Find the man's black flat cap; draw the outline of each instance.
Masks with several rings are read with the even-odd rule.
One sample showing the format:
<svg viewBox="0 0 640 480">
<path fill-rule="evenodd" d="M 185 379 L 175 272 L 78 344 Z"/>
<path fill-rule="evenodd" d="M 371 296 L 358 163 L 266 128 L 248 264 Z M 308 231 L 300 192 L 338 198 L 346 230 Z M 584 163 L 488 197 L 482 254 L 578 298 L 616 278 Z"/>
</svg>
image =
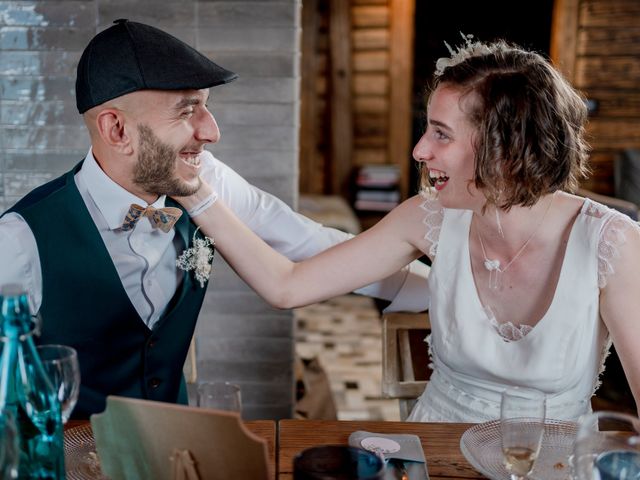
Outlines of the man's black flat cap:
<svg viewBox="0 0 640 480">
<path fill-rule="evenodd" d="M 78 64 L 76 83 L 76 100 L 78 111 L 82 113 L 95 106 L 128 93 L 144 89 L 175 90 L 202 89 L 230 82 L 237 78 L 236 74 L 221 67 L 185 43 L 163 31 L 148 25 L 121 19 L 112 26 L 96 35 L 90 42 L 84 51 Z"/>
</svg>

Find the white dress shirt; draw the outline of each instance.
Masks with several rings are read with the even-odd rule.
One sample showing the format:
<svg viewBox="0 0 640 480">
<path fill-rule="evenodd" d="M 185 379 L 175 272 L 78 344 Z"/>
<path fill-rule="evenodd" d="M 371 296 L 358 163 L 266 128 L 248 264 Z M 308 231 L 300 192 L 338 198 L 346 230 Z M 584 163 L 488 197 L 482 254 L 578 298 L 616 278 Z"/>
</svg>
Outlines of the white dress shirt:
<svg viewBox="0 0 640 480">
<path fill-rule="evenodd" d="M 144 207 L 147 203 L 121 187 L 104 173 L 89 150 L 81 169 L 75 176 L 76 185 L 113 261 L 125 289 L 134 307 L 148 327 L 152 328 L 160 317 L 178 287 L 183 274 L 175 266 L 176 257 L 185 247 L 179 236 L 175 236 L 173 229 L 166 233 L 152 227 L 147 218 L 141 218 L 132 230 L 124 232 L 119 230 L 131 204 L 136 203 Z M 201 156 L 201 175 L 244 223 L 273 248 L 294 261 L 304 259 L 348 238 L 348 234 L 321 225 L 292 211 L 284 202 L 250 184 L 206 150 Z M 26 287 L 30 297 L 32 311 L 38 311 L 42 301 L 42 282 L 40 262 L 35 239 L 27 223 L 16 213 L 8 213 L 0 219 L 0 284 L 19 283 Z M 387 310 L 423 311 L 429 307 L 426 279 L 428 267 L 415 261 L 411 266 L 385 280 L 361 289 L 356 292 L 393 301 Z M 156 208 L 164 207 L 165 196 L 161 196 L 151 205 Z"/>
</svg>

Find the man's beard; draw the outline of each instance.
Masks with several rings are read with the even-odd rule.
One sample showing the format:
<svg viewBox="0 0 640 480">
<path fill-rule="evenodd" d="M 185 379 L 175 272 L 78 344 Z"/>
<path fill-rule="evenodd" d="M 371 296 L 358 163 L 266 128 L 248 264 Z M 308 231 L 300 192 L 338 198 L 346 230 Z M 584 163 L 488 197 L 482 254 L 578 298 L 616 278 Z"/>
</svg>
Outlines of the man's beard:
<svg viewBox="0 0 640 480">
<path fill-rule="evenodd" d="M 138 160 L 134 168 L 133 177 L 133 182 L 149 194 L 173 196 L 189 196 L 195 193 L 200 187 L 200 181 L 194 186 L 187 183 L 178 177 L 176 171 L 176 163 L 179 151 L 164 143 L 155 135 L 150 127 L 146 125 L 138 125 L 139 141 L 139 151 Z"/>
</svg>

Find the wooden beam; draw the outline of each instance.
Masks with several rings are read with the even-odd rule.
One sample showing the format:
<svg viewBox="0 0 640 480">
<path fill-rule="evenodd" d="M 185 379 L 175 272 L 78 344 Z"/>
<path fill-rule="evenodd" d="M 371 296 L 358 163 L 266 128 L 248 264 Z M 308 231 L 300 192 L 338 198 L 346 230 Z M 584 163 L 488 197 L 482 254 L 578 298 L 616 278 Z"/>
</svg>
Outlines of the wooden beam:
<svg viewBox="0 0 640 480">
<path fill-rule="evenodd" d="M 318 68 L 318 56 L 316 52 L 318 25 L 318 0 L 303 0 L 302 5 L 302 29 L 301 52 L 301 95 L 300 120 L 299 189 L 300 193 L 322 194 L 323 178 L 318 179 L 318 175 L 322 170 L 321 159 L 317 152 L 317 145 L 316 136 L 318 115 L 317 111 L 317 89 L 316 84 Z"/>
<path fill-rule="evenodd" d="M 353 72 L 386 72 L 389 68 L 389 53 L 385 50 L 380 50 L 378 51 L 364 51 L 360 52 L 354 51 L 353 56 Z"/>
<path fill-rule="evenodd" d="M 367 5 L 365 6 L 353 6 L 352 18 L 354 27 L 359 28 L 374 28 L 387 27 L 389 24 L 389 8 L 385 5 L 375 6 Z M 344 4 L 349 4 L 349 1 L 343 0 Z"/>
<path fill-rule="evenodd" d="M 582 57 L 577 60 L 574 69 L 574 84 L 579 88 L 597 88 L 603 86 L 610 90 L 619 89 L 627 89 L 637 91 L 640 84 L 640 56 L 614 57 Z"/>
<path fill-rule="evenodd" d="M 390 95 L 388 151 L 388 162 L 400 165 L 400 191 L 402 200 L 407 197 L 411 149 L 412 115 L 411 96 L 413 72 L 414 26 L 415 0 L 391 0 L 390 43 L 390 66 L 389 73 Z"/>
<path fill-rule="evenodd" d="M 586 55 L 619 56 L 640 56 L 640 26 L 636 27 L 623 27 L 613 26 L 611 27 L 600 27 L 588 28 L 580 30 L 578 37 L 577 54 L 582 56 Z M 640 24 L 640 13 L 636 18 L 637 23 Z"/>
<path fill-rule="evenodd" d="M 621 150 L 629 148 L 633 148 L 640 149 L 640 119 L 636 118 L 635 119 L 629 118 L 624 119 L 598 118 L 591 119 L 587 125 L 587 138 L 594 150 L 610 149 L 611 150 Z"/>
<path fill-rule="evenodd" d="M 385 28 L 367 28 L 365 29 L 357 29 L 352 32 L 352 40 L 354 49 L 359 51 L 368 50 L 387 49 L 389 42 L 389 31 Z"/>
<path fill-rule="evenodd" d="M 389 99 L 385 96 L 380 96 L 365 95 L 361 96 L 355 96 L 354 101 L 354 114 L 364 114 L 371 113 L 378 114 L 387 113 L 389 106 Z"/>
<path fill-rule="evenodd" d="M 634 118 L 640 117 L 640 90 L 634 90 L 609 89 L 599 86 L 597 87 L 584 89 L 584 93 L 590 98 L 598 101 L 598 109 L 596 114 L 597 118 L 603 118 L 608 117 L 619 118 L 623 117 Z"/>
<path fill-rule="evenodd" d="M 580 25 L 584 27 L 605 27 L 612 28 L 637 27 L 640 14 L 640 3 L 636 0 L 608 0 L 590 1 L 582 0 L 580 8 Z"/>
<path fill-rule="evenodd" d="M 389 78 L 385 71 L 385 73 L 355 73 L 353 76 L 353 86 L 355 95 L 388 95 L 389 89 Z"/>
<path fill-rule="evenodd" d="M 330 113 L 331 121 L 331 162 L 332 168 L 331 183 L 332 193 L 348 196 L 349 180 L 351 174 L 353 142 L 353 126 L 351 102 L 351 10 L 349 2 L 342 0 L 330 0 L 329 41 L 330 47 L 331 81 Z"/>
<path fill-rule="evenodd" d="M 577 46 L 579 7 L 580 0 L 555 0 L 553 12 L 550 55 L 553 62 L 569 81 L 573 82 L 574 78 Z"/>
</svg>

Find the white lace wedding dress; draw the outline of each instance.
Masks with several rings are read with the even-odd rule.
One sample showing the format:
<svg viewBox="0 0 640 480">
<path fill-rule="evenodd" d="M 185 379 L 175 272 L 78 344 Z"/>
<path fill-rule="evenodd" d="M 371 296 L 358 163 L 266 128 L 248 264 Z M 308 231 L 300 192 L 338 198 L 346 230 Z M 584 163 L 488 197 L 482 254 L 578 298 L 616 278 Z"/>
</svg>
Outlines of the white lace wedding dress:
<svg viewBox="0 0 640 480">
<path fill-rule="evenodd" d="M 609 336 L 599 314 L 599 291 L 606 283 L 607 275 L 612 273 L 611 263 L 624 239 L 625 230 L 637 227 L 624 215 L 587 199 L 572 228 L 555 294 L 548 311 L 534 327 L 520 328 L 511 324 L 501 325 L 489 318 L 478 297 L 470 265 L 468 236 L 472 211 L 442 209 L 436 201 L 427 199 L 422 207 L 426 210 L 427 238 L 432 244 L 431 253 L 434 259 L 429 278 L 431 300 L 430 315 L 432 330 L 430 345 L 433 374 L 407 421 L 479 422 L 500 418 L 500 392 L 512 384 L 534 388 L 547 393 L 547 418 L 574 420 L 590 410 L 590 399 L 598 385 L 598 378 L 610 345 Z"/>
</svg>

